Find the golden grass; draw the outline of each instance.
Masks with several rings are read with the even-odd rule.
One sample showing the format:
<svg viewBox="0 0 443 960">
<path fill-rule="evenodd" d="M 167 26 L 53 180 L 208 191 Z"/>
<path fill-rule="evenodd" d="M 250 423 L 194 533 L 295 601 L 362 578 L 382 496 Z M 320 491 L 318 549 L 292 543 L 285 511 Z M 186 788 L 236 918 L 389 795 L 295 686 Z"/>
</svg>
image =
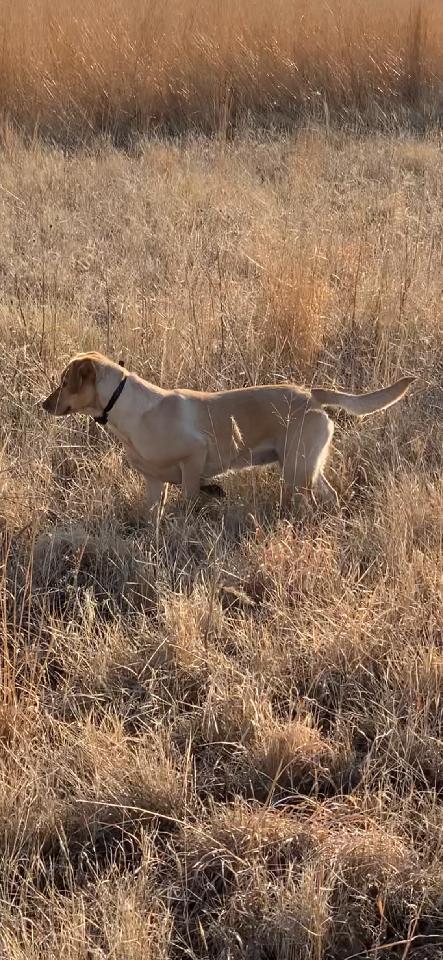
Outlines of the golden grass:
<svg viewBox="0 0 443 960">
<path fill-rule="evenodd" d="M 102 142 L 68 155 L 37 140 L 27 147 L 7 124 L 0 158 L 1 272 L 0 503 L 1 638 L 0 767 L 1 946 L 8 960 L 188 957 L 326 960 L 360 957 L 437 958 L 443 932 L 443 873 L 441 861 L 443 762 L 441 388 L 443 375 L 441 306 L 442 198 L 440 140 L 363 138 L 313 129 L 275 139 L 252 132 L 238 139 L 141 142 L 135 157 Z M 70 353 L 90 347 L 101 349 L 160 384 L 215 388 L 287 378 L 369 388 L 409 371 L 421 378 L 408 399 L 388 413 L 360 422 L 338 416 L 334 455 L 328 469 L 340 492 L 340 515 L 308 513 L 292 525 L 278 519 L 278 479 L 272 470 L 226 479 L 227 500 L 187 512 L 175 494 L 155 540 L 146 529 L 143 488 L 103 430 L 82 420 L 50 421 L 37 404 Z"/>
<path fill-rule="evenodd" d="M 38 129 L 63 140 L 81 139 L 101 129 L 120 139 L 148 124 L 174 132 L 185 129 L 202 129 L 225 136 L 252 115 L 265 124 L 282 125 L 308 117 L 329 121 L 336 117 L 357 125 L 397 126 L 406 120 L 419 127 L 439 120 L 443 66 L 443 16 L 440 0 L 370 0 L 316 0 L 273 0 L 272 4 L 259 0 L 155 0 L 101 0 L 100 4 L 89 0 L 47 2 L 43 0 L 2 0 L 0 35 L 0 110 L 32 134 Z"/>
</svg>

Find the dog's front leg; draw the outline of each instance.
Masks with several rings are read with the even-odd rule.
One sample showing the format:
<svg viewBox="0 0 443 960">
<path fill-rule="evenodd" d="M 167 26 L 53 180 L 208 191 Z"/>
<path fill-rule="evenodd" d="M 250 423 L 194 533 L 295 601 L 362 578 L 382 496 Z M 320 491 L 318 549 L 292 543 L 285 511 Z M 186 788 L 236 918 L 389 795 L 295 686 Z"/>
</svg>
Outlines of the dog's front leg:
<svg viewBox="0 0 443 960">
<path fill-rule="evenodd" d="M 182 490 L 184 498 L 188 500 L 196 499 L 200 495 L 201 485 L 201 478 L 206 458 L 206 451 L 204 448 L 197 451 L 185 460 L 180 463 L 180 467 L 182 475 Z"/>
<path fill-rule="evenodd" d="M 147 495 L 147 503 L 148 511 L 151 516 L 156 517 L 162 502 L 162 497 L 165 486 L 164 482 L 155 478 L 148 478 Z M 167 494 L 167 484 L 166 486 L 166 496 Z"/>
</svg>

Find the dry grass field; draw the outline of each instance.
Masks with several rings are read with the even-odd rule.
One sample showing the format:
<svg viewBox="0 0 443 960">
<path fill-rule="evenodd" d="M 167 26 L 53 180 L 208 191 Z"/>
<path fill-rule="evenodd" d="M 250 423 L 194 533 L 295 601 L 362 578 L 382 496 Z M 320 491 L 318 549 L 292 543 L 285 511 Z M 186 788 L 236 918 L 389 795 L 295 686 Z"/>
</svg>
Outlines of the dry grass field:
<svg viewBox="0 0 443 960">
<path fill-rule="evenodd" d="M 0 761 L 0 955 L 3 960 L 256 960 L 435 960 L 443 955 L 443 499 L 442 146 L 438 128 L 443 64 L 440 4 L 411 9 L 401 2 L 352 6 L 277 3 L 273 29 L 263 3 L 231 4 L 123 5 L 104 4 L 99 14 L 83 0 L 74 19 L 66 4 L 2 4 L 0 199 L 0 608 L 1 642 Z M 216 389 L 283 379 L 369 390 L 407 372 L 419 377 L 408 398 L 387 412 L 359 422 L 339 413 L 328 474 L 341 496 L 338 513 L 307 506 L 291 523 L 279 516 L 279 478 L 273 469 L 224 478 L 226 501 L 206 499 L 186 510 L 176 490 L 155 533 L 147 526 L 143 485 L 104 430 L 80 417 L 57 421 L 44 415 L 38 403 L 72 352 L 98 348 L 156 383 Z M 134 136 L 150 117 L 156 133 Z"/>
<path fill-rule="evenodd" d="M 151 129 L 171 134 L 194 128 L 228 137 L 245 119 L 257 125 L 278 126 L 307 116 L 328 122 L 334 118 L 349 125 L 401 128 L 406 121 L 420 129 L 441 119 L 443 63 L 443 11 L 441 0 L 271 0 L 123 0 L 50 0 L 0 0 L 0 107 L 32 137 L 37 129 L 65 144 L 84 141 L 104 129 L 119 143 L 125 142 L 132 131 Z"/>
</svg>

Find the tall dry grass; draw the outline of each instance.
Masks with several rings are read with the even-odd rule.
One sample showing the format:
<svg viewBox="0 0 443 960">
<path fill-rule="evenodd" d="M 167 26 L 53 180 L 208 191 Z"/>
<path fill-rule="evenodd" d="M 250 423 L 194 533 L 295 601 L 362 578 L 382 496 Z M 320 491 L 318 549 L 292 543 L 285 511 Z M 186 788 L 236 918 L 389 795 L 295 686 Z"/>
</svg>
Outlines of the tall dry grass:
<svg viewBox="0 0 443 960">
<path fill-rule="evenodd" d="M 120 139 L 148 125 L 173 132 L 198 129 L 226 135 L 252 115 L 264 124 L 281 126 L 308 117 L 330 121 L 335 118 L 360 126 L 396 127 L 407 121 L 420 129 L 441 119 L 443 68 L 443 16 L 440 0 L 370 0 L 316 0 L 275 0 L 271 4 L 260 0 L 179 0 L 125 0 L 124 4 L 111 0 L 48 3 L 44 0 L 2 0 L 0 23 L 0 110 L 32 135 L 37 129 L 68 142 L 103 130 Z"/>
<path fill-rule="evenodd" d="M 437 960 L 443 953 L 442 798 L 443 794 L 442 319 L 443 206 L 440 139 L 443 21 L 440 2 L 316 2 L 99 2 L 1 1 L 0 29 L 0 664 L 0 954 L 9 960 L 210 960 Z M 307 511 L 289 524 L 278 517 L 279 481 L 273 470 L 226 478 L 226 502 L 207 501 L 186 512 L 176 491 L 156 535 L 146 529 L 143 487 L 104 430 L 80 420 L 50 421 L 38 402 L 70 354 L 87 348 L 100 348 L 157 383 L 218 389 L 267 380 L 296 379 L 367 389 L 409 371 L 420 378 L 409 399 L 385 414 L 358 423 L 339 414 L 330 474 L 341 498 L 339 515 Z M 130 153 L 115 148 L 141 131 L 157 136 L 139 137 Z M 372 126 L 384 135 L 354 136 Z M 159 137 L 187 130 L 187 138 Z"/>
<path fill-rule="evenodd" d="M 442 212 L 441 147 L 438 139 L 368 138 L 311 130 L 296 136 L 249 135 L 234 140 L 145 141 L 134 157 L 102 141 L 70 154 L 35 140 L 29 146 L 6 124 L 0 156 L 0 596 L 1 674 L 0 693 L 0 942 L 7 960 L 145 960 L 186 956 L 203 960 L 349 960 L 353 957 L 437 960 L 443 935 L 442 802 L 443 781 L 442 530 L 442 327 L 441 312 Z M 307 513 L 291 524 L 279 521 L 277 477 L 272 471 L 227 478 L 225 503 L 207 502 L 187 513 L 174 493 L 157 537 L 146 530 L 143 488 L 103 430 L 80 419 L 46 419 L 37 403 L 71 352 L 90 347 L 102 349 L 158 383 L 218 389 L 255 381 L 301 378 L 365 389 L 409 371 L 420 378 L 409 399 L 385 414 L 360 422 L 339 416 L 330 474 L 340 493 L 340 514 Z"/>
</svg>

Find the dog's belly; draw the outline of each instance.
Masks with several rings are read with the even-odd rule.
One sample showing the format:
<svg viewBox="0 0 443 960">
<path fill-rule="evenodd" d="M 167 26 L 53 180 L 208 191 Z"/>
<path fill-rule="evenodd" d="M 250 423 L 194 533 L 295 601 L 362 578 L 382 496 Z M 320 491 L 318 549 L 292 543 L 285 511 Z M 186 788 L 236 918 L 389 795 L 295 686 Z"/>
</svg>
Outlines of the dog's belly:
<svg viewBox="0 0 443 960">
<path fill-rule="evenodd" d="M 206 479 L 221 475 L 229 471 L 242 470 L 257 466 L 262 466 L 276 462 L 278 458 L 276 450 L 268 443 L 262 443 L 253 449 L 245 448 L 232 452 L 233 456 L 221 458 L 218 450 L 214 449 L 210 451 L 202 472 L 202 477 Z M 182 484 L 182 473 L 179 463 L 162 463 L 142 458 L 133 445 L 125 441 L 124 445 L 127 458 L 132 467 L 148 478 L 156 479 L 175 484 Z"/>
<path fill-rule="evenodd" d="M 265 447 L 261 448 L 258 448 L 252 452 L 252 461 L 250 456 L 248 463 L 244 466 L 261 466 L 277 462 L 278 458 L 277 452 L 271 447 Z"/>
<path fill-rule="evenodd" d="M 277 452 L 270 445 L 257 446 L 254 450 L 245 448 L 237 453 L 228 463 L 221 464 L 220 459 L 209 460 L 205 466 L 204 471 L 204 477 L 210 478 L 211 477 L 221 475 L 226 472 L 246 469 L 257 466 L 262 466 L 277 462 L 278 458 Z"/>
</svg>

